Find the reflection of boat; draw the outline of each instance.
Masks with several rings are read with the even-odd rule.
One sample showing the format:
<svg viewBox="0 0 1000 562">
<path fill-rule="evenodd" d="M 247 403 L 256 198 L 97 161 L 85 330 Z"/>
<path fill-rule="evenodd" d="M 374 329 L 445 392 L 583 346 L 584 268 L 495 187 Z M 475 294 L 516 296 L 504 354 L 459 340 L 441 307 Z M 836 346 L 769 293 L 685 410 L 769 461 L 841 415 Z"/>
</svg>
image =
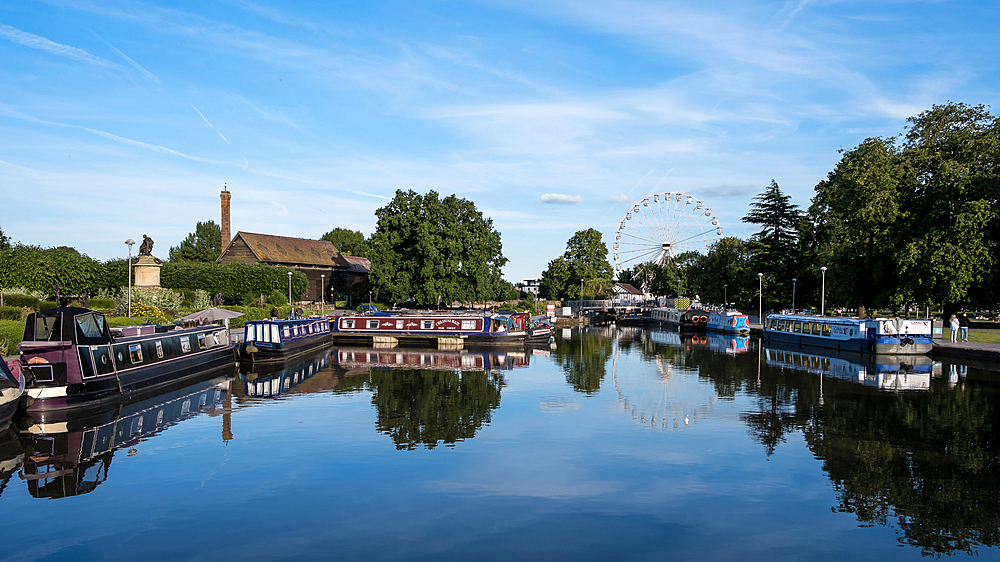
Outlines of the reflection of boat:
<svg viewBox="0 0 1000 562">
<path fill-rule="evenodd" d="M 422 369 L 456 371 L 484 371 L 507 370 L 529 366 L 528 354 L 522 351 L 487 351 L 483 350 L 471 351 L 467 350 L 457 351 L 411 349 L 404 348 L 384 349 L 362 348 L 342 348 L 334 351 L 337 364 L 347 368 L 367 367 L 372 368 L 389 368 Z"/>
<path fill-rule="evenodd" d="M 442 313 L 420 314 L 413 313 L 401 314 L 379 314 L 335 317 L 332 323 L 333 336 L 339 340 L 358 339 L 381 341 L 377 338 L 420 340 L 443 338 L 457 338 L 472 344 L 515 344 L 524 342 L 529 320 L 528 313 L 490 314 L 450 314 Z"/>
<path fill-rule="evenodd" d="M 797 349 L 784 349 L 772 345 L 764 349 L 767 364 L 775 367 L 792 369 L 841 379 L 885 390 L 928 390 L 932 375 L 940 375 L 940 363 L 934 362 L 926 355 L 895 355 L 883 354 L 877 355 L 846 352 L 826 355 L 811 350 L 807 353 Z"/>
<path fill-rule="evenodd" d="M 215 325 L 169 330 L 153 325 L 132 326 L 111 330 L 103 314 L 83 308 L 59 307 L 28 315 L 23 341 L 18 346 L 28 385 L 27 393 L 32 401 L 30 410 L 59 409 L 90 404 L 98 400 L 117 400 L 130 393 L 172 384 L 179 380 L 215 368 L 234 364 L 235 357 L 228 330 L 222 326 Z"/>
<path fill-rule="evenodd" d="M 35 420 L 32 413 L 18 421 L 19 430 L 30 443 L 30 456 L 24 461 L 22 476 L 32 497 L 57 498 L 79 495 L 90 492 L 106 479 L 115 450 L 130 447 L 129 456 L 133 455 L 137 444 L 184 420 L 226 403 L 233 371 L 230 367 L 208 372 L 199 382 L 128 404 L 106 405 L 103 409 L 89 408 L 66 410 L 57 413 L 58 419 Z"/>
<path fill-rule="evenodd" d="M 2 494 L 12 476 L 21 468 L 22 464 L 26 458 L 26 453 L 24 445 L 18 438 L 12 427 L 8 427 L 0 430 L 0 494 Z"/>
<path fill-rule="evenodd" d="M 285 394 L 294 387 L 330 366 L 331 362 L 331 354 L 329 350 L 314 356 L 296 361 L 278 365 L 273 363 L 262 369 L 254 364 L 248 372 L 246 366 L 241 366 L 240 380 L 244 382 L 245 396 L 254 398 L 269 397 L 274 397 Z"/>
<path fill-rule="evenodd" d="M 709 347 L 713 352 L 729 354 L 743 354 L 747 352 L 748 348 L 749 337 L 745 335 L 726 335 L 711 333 L 707 335 Z"/>
<path fill-rule="evenodd" d="M 661 325 L 676 327 L 685 330 L 695 330 L 702 331 L 706 329 L 709 319 L 709 311 L 699 308 L 676 308 L 664 307 L 652 309 L 650 313 L 650 320 Z"/>
<path fill-rule="evenodd" d="M 12 415 L 14 414 L 25 391 L 25 381 L 23 377 L 18 363 L 14 362 L 11 367 L 0 358 L 0 430 L 8 426 Z"/>
<path fill-rule="evenodd" d="M 794 343 L 803 346 L 818 347 L 843 351 L 897 354 L 928 354 L 933 348 L 930 319 L 867 319 L 825 316 L 772 314 L 767 317 L 764 329 L 764 338 L 769 341 Z"/>
<path fill-rule="evenodd" d="M 285 319 L 269 319 L 248 321 L 244 327 L 244 343 L 241 348 L 242 356 L 251 358 L 254 362 L 275 361 L 283 361 L 302 354 L 310 352 L 332 343 L 330 336 L 330 320 L 324 317 L 319 318 Z"/>
</svg>

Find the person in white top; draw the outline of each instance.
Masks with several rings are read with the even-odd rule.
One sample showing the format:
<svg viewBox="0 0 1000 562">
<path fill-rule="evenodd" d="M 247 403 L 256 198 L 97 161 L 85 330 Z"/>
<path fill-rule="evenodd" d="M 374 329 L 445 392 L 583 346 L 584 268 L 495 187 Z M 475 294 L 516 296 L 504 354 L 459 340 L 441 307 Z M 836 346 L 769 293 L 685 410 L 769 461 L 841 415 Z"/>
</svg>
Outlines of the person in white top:
<svg viewBox="0 0 1000 562">
<path fill-rule="evenodd" d="M 957 339 L 960 325 L 957 315 L 953 314 L 950 319 L 951 341 L 956 343 Z"/>
</svg>

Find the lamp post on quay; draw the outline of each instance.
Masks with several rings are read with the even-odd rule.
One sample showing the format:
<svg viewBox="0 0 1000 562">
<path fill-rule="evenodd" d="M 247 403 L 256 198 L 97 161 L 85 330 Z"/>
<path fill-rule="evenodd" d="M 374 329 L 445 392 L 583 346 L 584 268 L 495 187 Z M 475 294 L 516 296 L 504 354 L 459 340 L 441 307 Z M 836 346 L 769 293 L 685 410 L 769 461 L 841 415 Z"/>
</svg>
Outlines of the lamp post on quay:
<svg viewBox="0 0 1000 562">
<path fill-rule="evenodd" d="M 725 310 L 728 306 L 727 292 L 728 290 L 728 284 L 724 284 L 724 300 L 723 307 Z"/>
<path fill-rule="evenodd" d="M 290 270 L 288 273 L 287 271 L 288 279 L 288 301 L 290 306 L 292 305 L 292 301 L 291 284 L 293 274 Z M 294 306 L 293 309 L 294 311 Z"/>
<path fill-rule="evenodd" d="M 132 247 L 136 242 L 130 238 L 125 241 L 125 244 L 129 247 L 128 254 L 128 289 L 127 306 L 128 306 L 127 313 L 127 317 L 131 319 L 131 295 L 132 277 L 131 272 L 132 268 L 131 255 L 131 251 Z"/>
<path fill-rule="evenodd" d="M 325 315 L 325 274 L 321 274 L 321 315 Z"/>
<path fill-rule="evenodd" d="M 759 285 L 759 321 L 763 326 L 762 307 L 762 283 L 763 273 L 758 273 Z"/>
<path fill-rule="evenodd" d="M 794 315 L 795 311 L 795 303 L 796 283 L 797 279 L 793 277 L 792 281 L 793 281 L 792 302 L 792 312 Z"/>
<path fill-rule="evenodd" d="M 820 269 L 822 276 L 821 302 L 821 316 L 825 316 L 825 274 L 827 270 L 827 266 L 822 266 Z"/>
</svg>

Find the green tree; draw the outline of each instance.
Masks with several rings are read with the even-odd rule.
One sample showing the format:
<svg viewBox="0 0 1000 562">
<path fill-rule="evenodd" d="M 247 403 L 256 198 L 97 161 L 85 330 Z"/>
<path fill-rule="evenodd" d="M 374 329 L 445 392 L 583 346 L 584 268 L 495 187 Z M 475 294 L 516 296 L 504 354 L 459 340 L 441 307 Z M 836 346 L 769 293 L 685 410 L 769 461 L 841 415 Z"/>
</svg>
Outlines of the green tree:
<svg viewBox="0 0 1000 562">
<path fill-rule="evenodd" d="M 613 271 L 607 259 L 608 250 L 599 231 L 591 228 L 575 233 L 567 242 L 567 248 L 562 256 L 551 261 L 542 276 L 541 289 L 548 298 L 565 298 L 578 299 L 585 295 L 592 298 L 599 298 L 607 294 L 613 283 Z M 582 279 L 585 286 L 581 289 L 580 284 Z"/>
<path fill-rule="evenodd" d="M 441 199 L 435 190 L 422 195 L 412 191 L 398 190 L 390 203 L 376 211 L 377 226 L 371 240 L 371 268 L 369 276 L 375 292 L 398 302 L 414 299 L 418 305 L 435 304 L 439 296 L 443 302 L 483 302 L 503 297 L 506 283 L 501 277 L 501 268 L 508 260 L 503 256 L 500 233 L 494 229 L 492 219 L 485 218 L 472 202 L 452 195 Z"/>
<path fill-rule="evenodd" d="M 17 244 L 11 250 L 0 253 L 0 287 L 24 287 L 30 290 L 53 294 L 55 286 L 58 282 L 62 296 L 96 292 L 104 278 L 104 271 L 101 263 L 80 253 L 73 248 L 64 246 L 44 249 L 39 247 Z"/>
<path fill-rule="evenodd" d="M 221 254 L 221 227 L 213 221 L 197 222 L 195 232 L 189 234 L 177 247 L 171 247 L 169 253 L 169 261 L 174 262 L 213 262 L 218 259 Z"/>
<path fill-rule="evenodd" d="M 734 237 L 726 237 L 712 244 L 705 255 L 697 255 L 685 271 L 692 291 L 700 296 L 704 303 L 722 303 L 726 300 L 747 305 L 756 294 L 757 288 L 756 272 L 753 268 L 753 257 L 749 243 Z"/>
<path fill-rule="evenodd" d="M 0 251 L 10 250 L 11 246 L 9 237 L 5 235 L 0 228 Z"/>
<path fill-rule="evenodd" d="M 370 248 L 368 242 L 362 232 L 337 227 L 323 235 L 320 239 L 331 242 L 342 254 L 354 256 L 369 257 Z"/>
<path fill-rule="evenodd" d="M 784 194 L 773 179 L 768 188 L 762 193 L 755 196 L 749 212 L 742 218 L 743 222 L 760 226 L 761 230 L 751 237 L 751 247 L 755 269 L 764 274 L 765 296 L 771 299 L 771 305 L 790 301 L 790 281 L 795 275 L 799 258 L 798 249 L 800 221 L 802 214 L 797 205 L 791 204 L 789 196 Z"/>
<path fill-rule="evenodd" d="M 866 140 L 853 150 L 845 151 L 841 160 L 827 178 L 816 186 L 808 216 L 815 228 L 818 245 L 817 260 L 803 276 L 817 277 L 819 266 L 827 266 L 827 299 L 856 307 L 879 308 L 900 302 L 898 261 L 895 255 L 909 234 L 906 228 L 909 187 L 912 183 L 912 172 L 891 139 L 874 138 Z"/>
</svg>

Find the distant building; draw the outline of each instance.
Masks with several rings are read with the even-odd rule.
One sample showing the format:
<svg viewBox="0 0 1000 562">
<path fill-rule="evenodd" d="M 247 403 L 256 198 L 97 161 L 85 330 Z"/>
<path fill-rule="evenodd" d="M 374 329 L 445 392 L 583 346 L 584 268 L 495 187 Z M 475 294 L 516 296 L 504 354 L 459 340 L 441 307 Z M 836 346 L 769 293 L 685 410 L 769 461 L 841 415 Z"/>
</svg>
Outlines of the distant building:
<svg viewBox="0 0 1000 562">
<path fill-rule="evenodd" d="M 613 298 L 616 302 L 622 302 L 632 304 L 636 304 L 641 303 L 647 299 L 647 295 L 644 295 L 641 291 L 630 284 L 624 283 L 615 283 L 612 288 Z"/>
<path fill-rule="evenodd" d="M 527 279 L 522 282 L 517 284 L 516 287 L 519 291 L 526 293 L 530 293 L 537 297 L 540 291 L 541 279 Z"/>
<path fill-rule="evenodd" d="M 328 303 L 333 290 L 342 292 L 354 283 L 361 270 L 361 264 L 354 263 L 345 256 L 329 241 L 287 237 L 244 232 L 239 231 L 225 248 L 217 261 L 222 264 L 237 263 L 265 263 L 269 265 L 289 267 L 305 274 L 309 282 L 307 291 L 302 300 L 319 301 L 324 290 Z M 363 274 L 367 276 L 368 264 Z M 325 281 L 326 288 L 320 284 Z"/>
</svg>

